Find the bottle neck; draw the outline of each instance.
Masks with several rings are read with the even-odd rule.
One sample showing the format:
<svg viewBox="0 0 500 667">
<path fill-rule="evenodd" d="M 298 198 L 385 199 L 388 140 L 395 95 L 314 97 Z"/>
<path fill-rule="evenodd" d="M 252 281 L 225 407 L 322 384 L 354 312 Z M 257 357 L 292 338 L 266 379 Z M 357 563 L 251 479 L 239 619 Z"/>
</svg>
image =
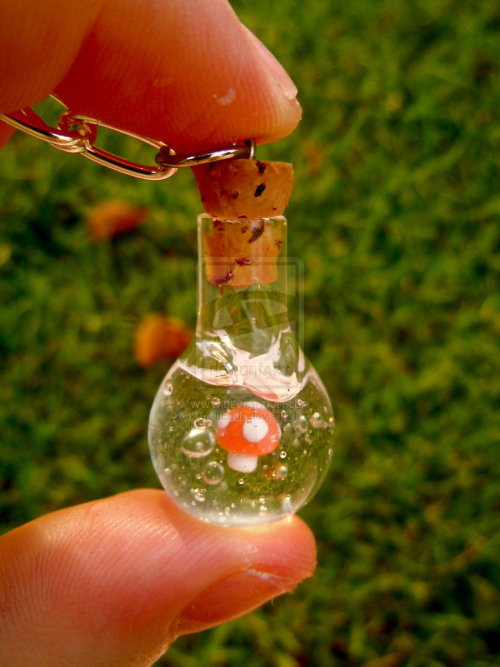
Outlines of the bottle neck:
<svg viewBox="0 0 500 667">
<path fill-rule="evenodd" d="M 286 218 L 279 217 L 250 220 L 246 219 L 222 220 L 203 214 L 198 219 L 199 284 L 197 337 L 201 339 L 230 337 L 233 344 L 244 348 L 249 346 L 263 348 L 272 344 L 280 334 L 288 328 L 286 269 Z"/>
</svg>

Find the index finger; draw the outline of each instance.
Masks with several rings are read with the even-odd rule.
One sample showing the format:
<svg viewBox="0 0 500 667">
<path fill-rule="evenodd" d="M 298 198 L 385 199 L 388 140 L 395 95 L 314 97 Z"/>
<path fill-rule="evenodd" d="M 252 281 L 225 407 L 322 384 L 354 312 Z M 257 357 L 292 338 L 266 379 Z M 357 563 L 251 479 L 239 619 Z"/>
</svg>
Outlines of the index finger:
<svg viewBox="0 0 500 667">
<path fill-rule="evenodd" d="M 35 0 L 13 3 L 3 0 L 0 4 L 0 45 L 3 88 L 0 92 L 0 110 L 9 111 L 35 103 L 53 91 L 75 112 L 97 118 L 111 125 L 165 141 L 179 152 L 200 151 L 251 137 L 261 144 L 286 136 L 296 127 L 301 113 L 293 83 L 275 59 L 239 21 L 226 0 L 165 0 L 161 3 L 142 0 L 76 0 L 71 3 L 55 0 L 39 3 Z"/>
</svg>

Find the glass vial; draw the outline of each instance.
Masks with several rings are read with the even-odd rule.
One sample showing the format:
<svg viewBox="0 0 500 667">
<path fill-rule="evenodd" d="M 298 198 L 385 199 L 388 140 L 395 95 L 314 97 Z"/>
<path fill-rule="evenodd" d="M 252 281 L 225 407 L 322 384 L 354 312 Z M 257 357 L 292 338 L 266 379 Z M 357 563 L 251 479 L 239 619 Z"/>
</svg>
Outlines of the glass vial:
<svg viewBox="0 0 500 667">
<path fill-rule="evenodd" d="M 199 272 L 198 318 L 195 341 L 171 368 L 160 387 L 151 410 L 149 436 L 152 459 L 162 485 L 180 507 L 201 520 L 228 525 L 254 525 L 278 520 L 298 510 L 314 495 L 325 476 L 331 459 L 334 420 L 328 395 L 319 377 L 302 352 L 288 317 L 287 296 L 286 219 L 282 217 L 260 219 L 219 220 L 204 214 L 198 220 Z"/>
</svg>

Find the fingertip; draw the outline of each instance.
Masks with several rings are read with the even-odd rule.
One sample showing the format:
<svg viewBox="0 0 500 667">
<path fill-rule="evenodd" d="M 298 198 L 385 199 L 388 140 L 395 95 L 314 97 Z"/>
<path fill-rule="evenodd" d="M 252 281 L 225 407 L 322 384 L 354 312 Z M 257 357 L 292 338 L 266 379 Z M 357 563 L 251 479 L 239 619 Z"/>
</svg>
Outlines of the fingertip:
<svg viewBox="0 0 500 667">
<path fill-rule="evenodd" d="M 0 628 L 0 662 L 13 655 L 28 662 L 32 645 L 37 645 L 41 664 L 71 664 L 71 660 L 80 660 L 79 664 L 131 664 L 139 656 L 154 662 L 178 634 L 209 627 L 244 614 L 270 599 L 291 590 L 314 570 L 315 556 L 314 538 L 305 524 L 296 517 L 257 528 L 226 528 L 203 523 L 184 513 L 162 491 L 138 490 L 53 513 L 25 525 L 1 538 L 0 565 L 2 605 L 6 610 Z M 28 622 L 32 630 L 30 646 L 25 643 L 24 630 Z"/>
<path fill-rule="evenodd" d="M 137 0 L 78 0 L 69 4 L 61 0 L 49 0 L 49 5 L 29 0 L 30 21 L 26 21 L 27 3 L 0 3 L 0 40 L 5 46 L 5 58 L 0 63 L 3 84 L 0 90 L 0 109 L 7 112 L 36 103 L 54 91 L 74 113 L 96 118 L 113 126 L 166 142 L 178 152 L 196 152 L 213 149 L 246 139 L 254 139 L 259 145 L 290 135 L 301 119 L 301 109 L 296 97 L 296 88 L 285 70 L 260 41 L 243 26 L 226 0 L 171 0 L 161 3 Z"/>
<path fill-rule="evenodd" d="M 275 57 L 257 36 L 253 33 L 245 26 L 243 27 L 249 42 L 253 47 L 257 55 L 261 62 L 263 68 L 267 70 L 274 80 L 277 86 L 283 93 L 286 98 L 290 100 L 295 100 L 298 93 L 297 87 L 287 72 Z"/>
<path fill-rule="evenodd" d="M 143 516 L 152 518 L 151 529 L 156 524 L 160 530 L 175 530 L 176 537 L 181 541 L 183 552 L 190 566 L 196 568 L 198 563 L 202 562 L 207 573 L 213 568 L 220 572 L 237 569 L 243 570 L 247 568 L 269 573 L 287 580 L 292 588 L 313 574 L 316 564 L 317 555 L 315 538 L 309 526 L 298 516 L 291 515 L 279 521 L 250 527 L 234 527 L 220 526 L 199 520 L 181 510 L 164 491 L 144 489 L 129 492 L 114 498 L 131 503 Z M 150 521 L 143 521 L 143 525 L 150 526 Z"/>
<path fill-rule="evenodd" d="M 73 0 L 69 3 L 62 0 L 23 0 L 23 2 L 0 2 L 0 43 L 1 47 L 0 68 L 0 76 L 2 83 L 0 90 L 0 110 L 7 112 L 37 103 L 51 93 L 69 68 L 86 34 L 98 13 L 102 0 Z"/>
<path fill-rule="evenodd" d="M 314 536 L 308 525 L 298 515 L 291 515 L 277 522 L 266 523 L 259 526 L 241 527 L 220 526 L 198 520 L 180 509 L 165 492 L 144 490 L 130 493 L 143 494 L 144 502 L 153 502 L 157 507 L 159 519 L 161 514 L 174 524 L 189 548 L 190 559 L 194 562 L 201 559 L 206 564 L 214 560 L 219 563 L 236 563 L 241 570 L 247 568 L 269 573 L 287 580 L 292 588 L 313 574 L 316 564 L 317 549 Z"/>
<path fill-rule="evenodd" d="M 200 558 L 208 568 L 211 562 L 217 563 L 217 573 L 184 607 L 173 624 L 172 630 L 175 636 L 197 632 L 244 615 L 274 598 L 293 591 L 305 579 L 313 575 L 316 564 L 316 543 L 312 532 L 305 522 L 295 515 L 278 522 L 245 528 L 232 528 L 212 525 L 193 518 L 176 507 L 165 495 L 161 501 L 167 507 L 170 516 L 175 516 L 177 524 L 186 535 L 191 534 L 194 538 L 189 551 L 195 564 Z"/>
<path fill-rule="evenodd" d="M 280 139 L 293 131 L 300 119 L 301 109 L 295 97 L 295 87 L 286 73 L 269 51 L 241 24 L 226 0 L 208 3 L 204 0 L 172 0 L 167 3 L 146 3 L 135 0 L 120 1 L 120 11 L 114 1 L 105 4 L 66 76 L 56 88 L 57 95 L 75 112 L 101 119 L 111 125 L 164 141 L 179 153 L 212 149 L 245 139 L 255 139 L 258 144 Z"/>
</svg>

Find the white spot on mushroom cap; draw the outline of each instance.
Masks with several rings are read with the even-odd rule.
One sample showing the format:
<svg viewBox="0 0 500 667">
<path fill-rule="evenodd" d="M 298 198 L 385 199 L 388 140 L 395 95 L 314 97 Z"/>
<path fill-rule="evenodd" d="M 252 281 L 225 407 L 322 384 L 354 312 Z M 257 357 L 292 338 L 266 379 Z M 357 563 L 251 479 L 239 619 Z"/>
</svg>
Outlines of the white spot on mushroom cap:
<svg viewBox="0 0 500 667">
<path fill-rule="evenodd" d="M 245 421 L 242 430 L 243 437 L 249 442 L 256 443 L 261 441 L 269 433 L 269 427 L 266 421 L 260 417 L 251 417 Z"/>
<path fill-rule="evenodd" d="M 231 420 L 230 416 L 227 412 L 225 414 L 221 416 L 217 423 L 217 427 L 221 429 L 225 429 L 227 427 Z"/>
</svg>

